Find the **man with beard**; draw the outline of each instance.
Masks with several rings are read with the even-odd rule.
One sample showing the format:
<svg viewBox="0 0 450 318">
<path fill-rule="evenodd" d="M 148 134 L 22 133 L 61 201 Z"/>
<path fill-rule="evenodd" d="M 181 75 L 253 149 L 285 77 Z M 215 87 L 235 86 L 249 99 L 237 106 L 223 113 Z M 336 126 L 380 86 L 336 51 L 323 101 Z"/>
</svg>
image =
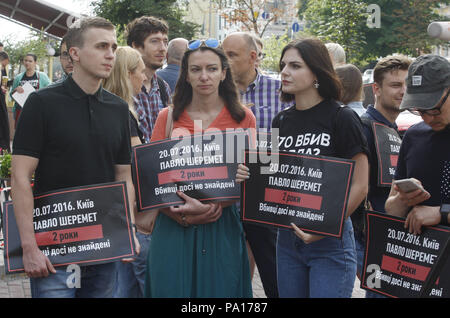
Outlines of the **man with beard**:
<svg viewBox="0 0 450 318">
<path fill-rule="evenodd" d="M 151 136 L 159 111 L 171 103 L 170 96 L 170 86 L 164 81 L 156 76 L 156 71 L 163 66 L 164 61 L 166 57 L 168 45 L 168 26 L 166 22 L 157 18 L 148 16 L 143 16 L 134 20 L 128 24 L 126 28 L 127 38 L 127 44 L 140 52 L 146 67 L 145 74 L 148 80 L 144 82 L 141 93 L 137 94 L 137 100 L 136 111 L 139 117 L 139 128 L 142 132 L 146 142 L 150 141 Z"/>
</svg>

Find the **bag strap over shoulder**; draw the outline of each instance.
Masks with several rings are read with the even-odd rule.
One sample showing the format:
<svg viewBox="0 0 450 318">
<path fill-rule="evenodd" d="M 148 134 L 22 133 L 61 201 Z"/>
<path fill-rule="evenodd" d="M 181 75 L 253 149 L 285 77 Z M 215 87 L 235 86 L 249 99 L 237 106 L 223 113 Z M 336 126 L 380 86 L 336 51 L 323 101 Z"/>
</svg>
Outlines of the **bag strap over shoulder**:
<svg viewBox="0 0 450 318">
<path fill-rule="evenodd" d="M 160 96 L 163 106 L 164 107 L 166 107 L 168 103 L 169 99 L 168 92 L 167 92 L 164 80 L 157 76 L 157 80 L 159 88 Z"/>
</svg>

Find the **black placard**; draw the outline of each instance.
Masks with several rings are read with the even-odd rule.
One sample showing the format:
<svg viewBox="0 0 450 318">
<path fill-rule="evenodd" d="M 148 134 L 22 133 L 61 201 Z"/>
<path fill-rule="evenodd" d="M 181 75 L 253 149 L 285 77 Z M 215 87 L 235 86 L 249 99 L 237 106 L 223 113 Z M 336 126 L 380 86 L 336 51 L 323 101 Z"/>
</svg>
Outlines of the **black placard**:
<svg viewBox="0 0 450 318">
<path fill-rule="evenodd" d="M 372 126 L 374 137 L 378 163 L 378 187 L 390 187 L 394 176 L 397 165 L 401 142 L 401 138 L 395 130 L 383 124 L 376 122 L 372 122 Z"/>
<path fill-rule="evenodd" d="M 239 200 L 240 194 L 240 186 L 235 181 L 238 162 L 243 162 L 243 151 L 248 145 L 248 131 L 231 129 L 224 132 L 220 131 L 190 136 L 174 139 L 167 139 L 138 146 L 133 148 L 133 162 L 132 167 L 135 183 L 138 211 L 142 211 L 176 205 L 184 202 L 175 192 L 180 191 L 201 201 Z"/>
<path fill-rule="evenodd" d="M 256 224 L 290 228 L 291 221 L 304 231 L 327 236 L 340 237 L 342 233 L 343 222 L 346 213 L 355 161 L 323 156 L 311 156 L 287 152 L 268 152 L 264 151 L 246 150 L 245 164 L 250 170 L 251 177 L 241 185 L 241 217 L 244 222 L 252 222 Z M 278 158 L 267 164 L 259 161 L 260 156 Z"/>
<path fill-rule="evenodd" d="M 422 227 L 421 235 L 414 235 L 404 228 L 405 219 L 376 212 L 367 212 L 366 217 L 367 224 L 366 241 L 366 247 L 361 284 L 362 288 L 390 297 L 413 298 L 420 296 L 422 286 L 428 277 L 430 270 L 434 266 L 450 235 L 450 228 L 441 226 L 435 227 Z M 434 285 L 429 296 L 446 298 L 450 297 L 450 261 L 447 260 L 443 266 L 437 280 Z"/>
<path fill-rule="evenodd" d="M 71 264 L 90 265 L 110 262 L 135 255 L 135 250 L 131 224 L 131 219 L 125 181 L 62 189 L 38 195 L 34 199 L 33 222 L 37 244 L 39 248 L 49 259 L 54 266 L 61 266 Z M 12 201 L 8 201 L 3 204 L 3 230 L 5 242 L 4 256 L 6 273 L 19 273 L 24 271 L 23 267 L 21 242 L 14 213 Z"/>
</svg>

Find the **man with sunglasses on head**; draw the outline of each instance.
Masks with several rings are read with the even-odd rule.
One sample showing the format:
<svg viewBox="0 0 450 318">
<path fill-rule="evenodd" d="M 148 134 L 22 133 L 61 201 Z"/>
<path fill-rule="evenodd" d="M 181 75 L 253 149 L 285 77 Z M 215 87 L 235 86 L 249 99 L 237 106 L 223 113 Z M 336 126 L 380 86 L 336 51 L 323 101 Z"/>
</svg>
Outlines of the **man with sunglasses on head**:
<svg viewBox="0 0 450 318">
<path fill-rule="evenodd" d="M 419 184 L 418 189 L 410 192 L 405 192 L 393 183 L 385 208 L 387 213 L 406 218 L 405 226 L 411 233 L 420 234 L 422 226 L 430 226 L 440 224 L 449 226 L 450 198 L 450 102 L 448 96 L 450 92 L 450 64 L 445 58 L 435 55 L 425 55 L 419 57 L 411 65 L 408 71 L 407 84 L 407 90 L 400 107 L 402 109 L 408 109 L 415 114 L 421 116 L 423 121 L 411 127 L 406 133 L 402 142 L 395 178 L 397 180 L 408 178 Z"/>
</svg>

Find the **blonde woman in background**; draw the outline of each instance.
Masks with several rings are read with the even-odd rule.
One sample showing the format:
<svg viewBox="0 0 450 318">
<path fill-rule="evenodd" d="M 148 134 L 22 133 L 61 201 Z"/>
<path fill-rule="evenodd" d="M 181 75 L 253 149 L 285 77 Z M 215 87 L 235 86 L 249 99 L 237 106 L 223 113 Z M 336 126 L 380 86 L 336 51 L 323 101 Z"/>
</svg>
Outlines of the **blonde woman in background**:
<svg viewBox="0 0 450 318">
<path fill-rule="evenodd" d="M 145 68 L 145 65 L 139 52 L 133 48 L 123 46 L 116 49 L 116 61 L 110 76 L 104 82 L 104 88 L 120 97 L 128 103 L 130 112 L 130 119 L 131 139 L 132 147 L 142 143 L 139 132 L 137 116 L 135 109 L 134 98 L 140 92 L 143 82 L 147 79 L 144 72 Z"/>
<path fill-rule="evenodd" d="M 116 51 L 116 61 L 110 76 L 104 82 L 104 88 L 124 99 L 129 104 L 129 110 L 131 137 L 131 145 L 135 146 L 142 143 L 143 137 L 139 130 L 135 106 L 134 98 L 140 91 L 146 77 L 144 73 L 145 66 L 140 53 L 136 50 L 130 47 L 118 47 Z M 143 297 L 143 292 L 148 249 L 151 237 L 151 232 L 154 216 L 151 212 L 135 213 L 136 235 L 139 241 L 140 247 L 140 253 L 131 263 L 128 259 L 121 262 L 117 262 L 117 281 L 114 296 L 118 298 L 127 297 L 138 298 Z"/>
</svg>

